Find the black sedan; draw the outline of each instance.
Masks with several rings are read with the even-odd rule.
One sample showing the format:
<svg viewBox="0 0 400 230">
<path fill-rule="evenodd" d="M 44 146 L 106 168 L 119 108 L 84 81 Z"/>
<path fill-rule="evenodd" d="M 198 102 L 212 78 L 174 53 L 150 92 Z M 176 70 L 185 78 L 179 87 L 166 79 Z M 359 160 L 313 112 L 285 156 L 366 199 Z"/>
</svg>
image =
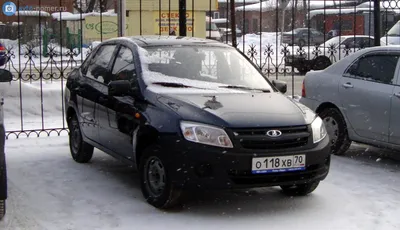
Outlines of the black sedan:
<svg viewBox="0 0 400 230">
<path fill-rule="evenodd" d="M 183 192 L 192 189 L 226 189 L 280 186 L 284 193 L 291 195 L 305 195 L 311 193 L 328 174 L 330 163 L 330 145 L 323 121 L 311 110 L 285 96 L 286 86 L 284 82 L 270 81 L 242 54 L 232 47 L 215 41 L 195 38 L 147 36 L 111 39 L 98 45 L 82 65 L 70 74 L 65 89 L 66 116 L 70 131 L 70 150 L 73 159 L 80 163 L 90 162 L 95 147 L 137 168 L 141 179 L 141 188 L 146 201 L 157 208 L 170 208 L 178 203 Z"/>
<path fill-rule="evenodd" d="M 5 131 L 3 115 L 3 98 L 1 98 L 2 92 L 5 91 L 6 83 L 6 82 L 10 82 L 12 79 L 12 75 L 9 71 L 2 69 L 0 69 L 0 220 L 3 218 L 6 212 L 7 187 L 6 161 L 5 156 Z"/>
</svg>

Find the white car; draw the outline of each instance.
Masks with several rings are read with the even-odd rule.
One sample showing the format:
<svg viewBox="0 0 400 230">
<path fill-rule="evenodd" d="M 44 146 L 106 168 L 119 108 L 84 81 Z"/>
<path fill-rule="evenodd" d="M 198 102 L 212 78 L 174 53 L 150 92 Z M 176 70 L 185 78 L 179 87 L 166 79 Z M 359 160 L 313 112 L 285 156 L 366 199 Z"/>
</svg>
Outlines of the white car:
<svg viewBox="0 0 400 230">
<path fill-rule="evenodd" d="M 338 155 L 345 153 L 352 141 L 363 143 L 370 145 L 400 150 L 400 96 L 400 46 L 380 46 L 376 47 L 363 49 L 344 58 L 324 70 L 308 72 L 305 77 L 300 102 L 314 111 L 324 120 L 331 142 L 332 152 Z"/>
<path fill-rule="evenodd" d="M 400 19 L 384 36 L 380 39 L 381 45 L 400 45 Z"/>
<path fill-rule="evenodd" d="M 328 40 L 324 43 L 318 46 L 318 48 L 312 46 L 308 47 L 303 47 L 303 51 L 298 54 L 294 55 L 290 55 L 286 56 L 285 60 L 286 66 L 292 66 L 296 68 L 301 74 L 305 74 L 307 72 L 311 70 L 321 70 L 342 59 L 350 54 L 355 52 L 361 49 L 374 46 L 374 39 L 372 36 L 362 35 L 353 35 L 349 36 L 340 36 L 334 37 Z"/>
</svg>

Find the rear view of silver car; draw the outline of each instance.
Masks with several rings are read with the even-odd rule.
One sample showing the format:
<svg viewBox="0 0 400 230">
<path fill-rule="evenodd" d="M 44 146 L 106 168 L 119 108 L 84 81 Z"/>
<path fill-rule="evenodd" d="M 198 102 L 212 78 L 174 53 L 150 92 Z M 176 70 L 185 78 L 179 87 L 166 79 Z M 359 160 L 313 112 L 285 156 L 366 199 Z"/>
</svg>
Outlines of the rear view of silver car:
<svg viewBox="0 0 400 230">
<path fill-rule="evenodd" d="M 400 46 L 388 46 L 363 49 L 343 59 L 324 70 L 309 72 L 306 76 L 303 85 L 301 103 L 307 106 L 317 113 L 324 120 L 331 143 L 333 153 L 340 155 L 345 153 L 352 141 L 363 143 L 374 146 L 400 150 L 400 144 L 400 91 L 400 80 L 399 76 L 400 70 Z"/>
</svg>

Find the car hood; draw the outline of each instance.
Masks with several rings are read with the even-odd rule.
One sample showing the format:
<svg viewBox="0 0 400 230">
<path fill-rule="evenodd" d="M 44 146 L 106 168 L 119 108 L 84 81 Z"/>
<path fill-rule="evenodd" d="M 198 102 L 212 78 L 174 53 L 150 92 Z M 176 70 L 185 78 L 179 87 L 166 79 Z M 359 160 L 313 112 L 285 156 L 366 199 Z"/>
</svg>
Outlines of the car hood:
<svg viewBox="0 0 400 230">
<path fill-rule="evenodd" d="M 227 127 L 271 127 L 292 126 L 309 124 L 312 121 L 307 121 L 306 117 L 310 115 L 315 116 L 312 111 L 303 110 L 298 104 L 281 93 L 273 92 L 271 93 L 259 93 L 253 94 L 249 93 L 241 94 L 211 94 L 207 95 L 195 94 L 185 94 L 165 95 L 158 100 L 178 113 L 183 119 L 192 121 Z"/>
</svg>

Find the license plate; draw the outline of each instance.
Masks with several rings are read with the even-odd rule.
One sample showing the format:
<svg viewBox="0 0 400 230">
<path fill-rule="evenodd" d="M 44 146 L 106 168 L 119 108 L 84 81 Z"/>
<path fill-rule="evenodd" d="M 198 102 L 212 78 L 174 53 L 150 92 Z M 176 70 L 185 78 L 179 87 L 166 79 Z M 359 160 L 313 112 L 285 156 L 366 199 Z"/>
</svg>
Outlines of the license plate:
<svg viewBox="0 0 400 230">
<path fill-rule="evenodd" d="M 252 173 L 255 174 L 278 173 L 281 172 L 285 172 L 300 171 L 305 170 L 306 159 L 306 155 L 293 155 L 289 156 L 276 156 L 272 157 L 254 158 L 252 160 Z"/>
</svg>

